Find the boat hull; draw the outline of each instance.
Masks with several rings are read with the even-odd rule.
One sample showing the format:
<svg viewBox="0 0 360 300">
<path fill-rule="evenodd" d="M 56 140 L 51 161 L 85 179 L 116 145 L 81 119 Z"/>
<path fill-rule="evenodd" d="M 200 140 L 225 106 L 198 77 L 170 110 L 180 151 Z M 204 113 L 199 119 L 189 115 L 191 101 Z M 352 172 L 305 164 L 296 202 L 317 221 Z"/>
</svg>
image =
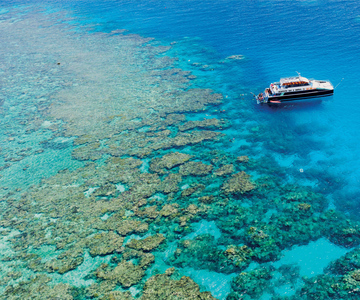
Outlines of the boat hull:
<svg viewBox="0 0 360 300">
<path fill-rule="evenodd" d="M 333 95 L 334 90 L 318 90 L 314 91 L 308 91 L 300 93 L 291 94 L 279 95 L 269 95 L 269 96 L 265 102 L 270 103 L 280 103 L 292 101 L 306 100 L 316 98 L 329 96 Z"/>
</svg>

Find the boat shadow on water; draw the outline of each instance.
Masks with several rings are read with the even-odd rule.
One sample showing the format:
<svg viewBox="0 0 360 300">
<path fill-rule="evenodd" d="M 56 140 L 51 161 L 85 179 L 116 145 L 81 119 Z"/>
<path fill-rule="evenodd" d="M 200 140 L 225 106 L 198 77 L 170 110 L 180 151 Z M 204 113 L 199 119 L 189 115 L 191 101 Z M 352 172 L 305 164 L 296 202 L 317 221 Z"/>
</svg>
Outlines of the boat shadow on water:
<svg viewBox="0 0 360 300">
<path fill-rule="evenodd" d="M 294 101 L 288 101 L 281 103 L 264 103 L 260 105 L 259 104 L 260 110 L 265 111 L 270 110 L 272 111 L 280 109 L 283 110 L 294 110 L 292 109 L 301 110 L 318 108 L 324 103 L 330 101 L 332 97 L 330 96 L 325 99 L 321 98 L 317 99 L 302 100 Z"/>
</svg>

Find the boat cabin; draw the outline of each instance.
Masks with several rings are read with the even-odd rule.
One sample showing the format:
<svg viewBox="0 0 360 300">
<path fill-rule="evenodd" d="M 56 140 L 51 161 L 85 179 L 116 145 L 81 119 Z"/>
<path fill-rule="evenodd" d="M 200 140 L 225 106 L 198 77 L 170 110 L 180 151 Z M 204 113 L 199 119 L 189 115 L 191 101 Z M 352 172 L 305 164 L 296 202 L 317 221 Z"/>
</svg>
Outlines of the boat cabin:
<svg viewBox="0 0 360 300">
<path fill-rule="evenodd" d="M 280 81 L 280 86 L 283 88 L 295 87 L 304 86 L 310 85 L 310 81 L 306 78 L 305 77 L 297 76 L 298 77 L 293 77 L 281 78 Z"/>
</svg>

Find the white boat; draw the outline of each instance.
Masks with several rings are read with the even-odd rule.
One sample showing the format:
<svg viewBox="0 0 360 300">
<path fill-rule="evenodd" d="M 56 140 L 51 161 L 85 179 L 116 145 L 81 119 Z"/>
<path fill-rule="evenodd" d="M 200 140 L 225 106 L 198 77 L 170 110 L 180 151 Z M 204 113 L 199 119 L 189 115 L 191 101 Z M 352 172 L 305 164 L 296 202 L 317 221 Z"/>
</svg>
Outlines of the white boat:
<svg viewBox="0 0 360 300">
<path fill-rule="evenodd" d="M 259 94 L 255 96 L 258 103 L 279 103 L 316 98 L 321 97 L 330 96 L 334 93 L 334 88 L 330 81 L 324 80 L 310 80 L 304 77 L 300 76 L 299 72 L 297 77 L 291 77 L 281 78 L 279 82 L 271 83 L 269 88 L 266 88 L 264 92 Z"/>
</svg>

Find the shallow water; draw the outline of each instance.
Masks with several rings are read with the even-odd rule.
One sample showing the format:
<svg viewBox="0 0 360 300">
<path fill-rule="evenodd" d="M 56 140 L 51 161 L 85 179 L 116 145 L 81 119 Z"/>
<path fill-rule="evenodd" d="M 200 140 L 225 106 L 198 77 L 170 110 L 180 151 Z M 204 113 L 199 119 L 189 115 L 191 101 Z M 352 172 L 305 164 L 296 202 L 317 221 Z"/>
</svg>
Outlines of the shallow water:
<svg viewBox="0 0 360 300">
<path fill-rule="evenodd" d="M 160 299 L 168 297 L 187 299 L 208 291 L 217 299 L 271 299 L 284 295 L 285 299 L 348 298 L 358 295 L 357 248 L 360 243 L 359 214 L 359 153 L 357 137 L 360 128 L 357 89 L 359 19 L 359 4 L 355 1 L 280 1 L 242 2 L 228 1 L 160 1 L 85 1 L 14 2 L 0 5 L 1 125 L 0 192 L 1 198 L 0 291 L 2 299 L 61 297 L 65 299 Z M 337 87 L 332 98 L 316 102 L 294 104 L 277 107 L 259 106 L 253 100 L 250 92 L 258 92 L 271 82 L 287 75 L 294 75 L 299 70 L 303 76 L 331 80 Z M 351 263 L 343 263 L 344 255 L 352 256 Z M 190 282 L 177 281 L 183 276 L 190 276 Z M 163 276 L 167 268 L 176 267 Z"/>
</svg>

